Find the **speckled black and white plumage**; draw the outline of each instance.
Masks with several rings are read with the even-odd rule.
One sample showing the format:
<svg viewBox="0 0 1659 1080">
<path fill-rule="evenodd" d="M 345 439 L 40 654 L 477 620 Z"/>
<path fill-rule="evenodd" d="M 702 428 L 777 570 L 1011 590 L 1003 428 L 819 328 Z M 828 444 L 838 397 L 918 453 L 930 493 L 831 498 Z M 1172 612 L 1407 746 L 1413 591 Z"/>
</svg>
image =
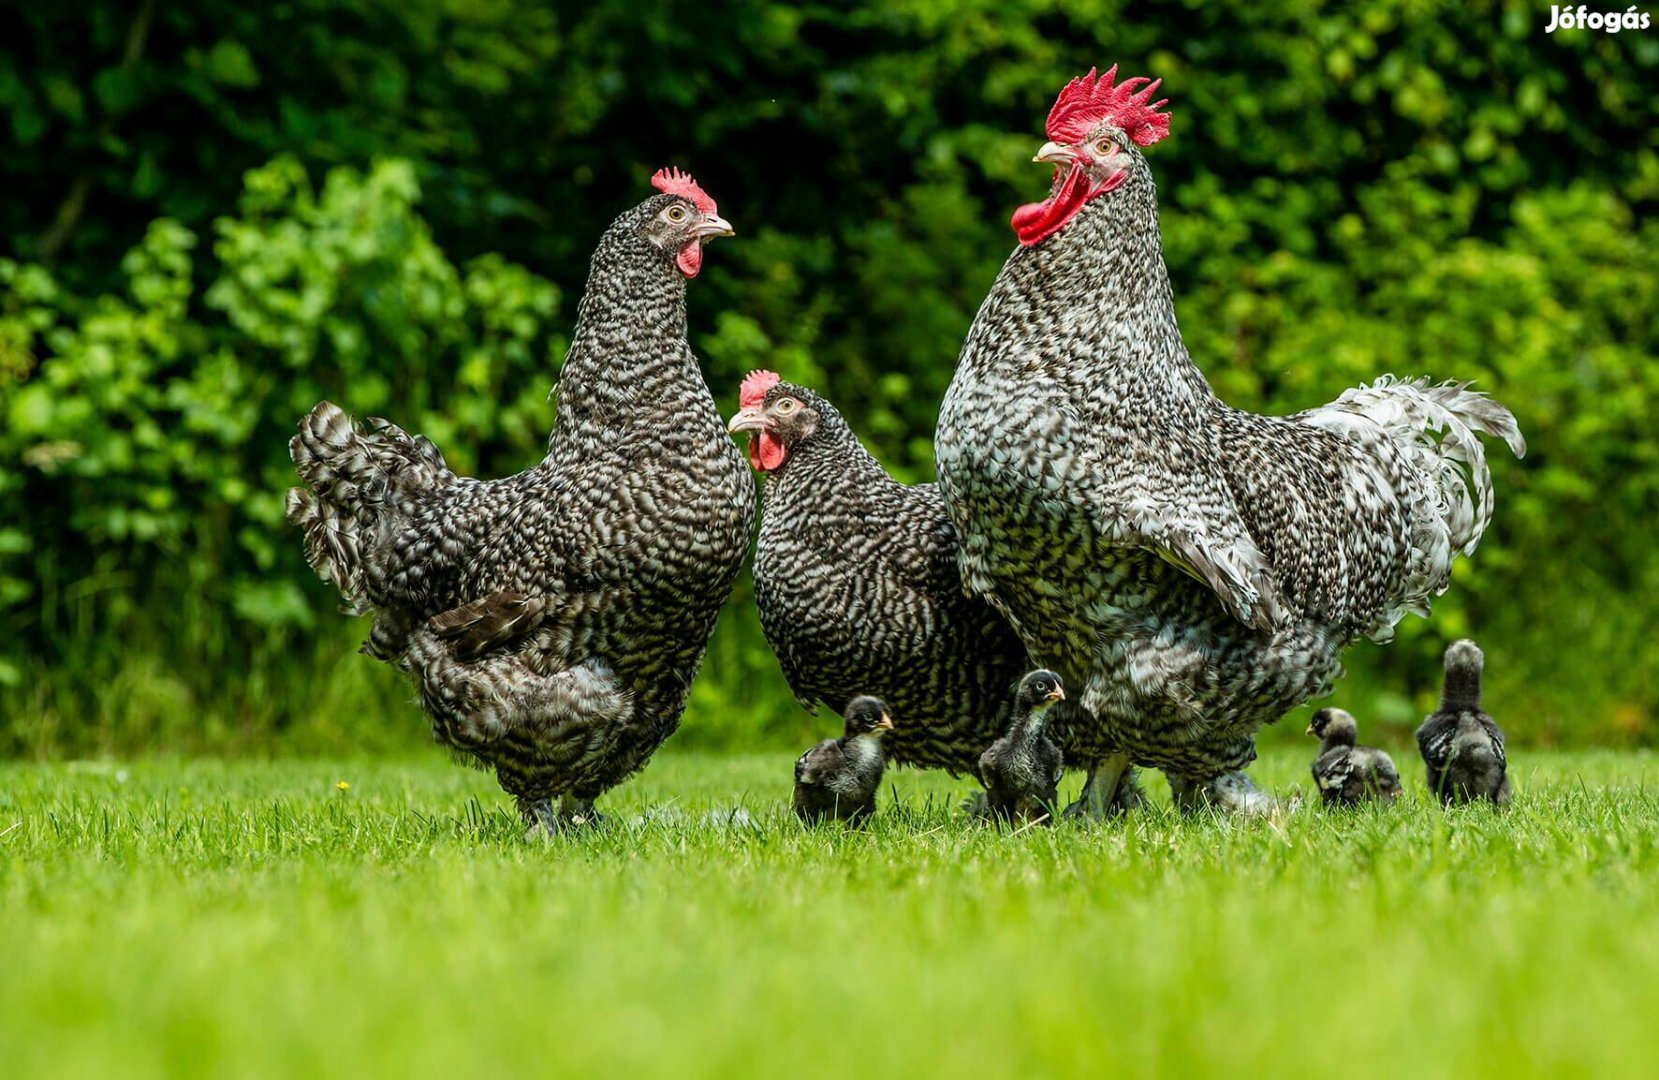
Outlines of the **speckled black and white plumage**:
<svg viewBox="0 0 1659 1080">
<path fill-rule="evenodd" d="M 1062 751 L 1046 732 L 1050 712 L 1064 697 L 1063 681 L 1057 673 L 1043 669 L 1026 674 L 1020 681 L 1015 695 L 1014 714 L 1007 731 L 984 752 L 979 761 L 979 773 L 986 792 L 986 811 L 995 819 L 1015 824 L 1052 823 L 1057 812 L 1058 786 L 1063 773 Z"/>
<path fill-rule="evenodd" d="M 764 480 L 763 516 L 753 569 L 761 624 L 796 697 L 811 711 L 821 702 L 833 706 L 860 692 L 881 696 L 904 722 L 884 740 L 890 761 L 973 774 L 981 753 L 1003 730 L 1011 705 L 1010 686 L 1030 666 L 1019 638 L 987 603 L 963 595 L 957 566 L 955 534 L 935 484 L 905 485 L 893 479 L 861 444 L 834 406 L 810 389 L 782 382 L 771 385 L 758 405 L 733 418 L 733 430 L 767 430 L 781 447 L 782 461 Z"/>
<path fill-rule="evenodd" d="M 1459 385 L 1381 378 L 1320 408 L 1288 417 L 1253 416 L 1219 402 L 1184 348 L 1160 249 L 1154 179 L 1138 148 L 1107 122 L 1087 138 L 1111 140 L 1111 157 L 1128 173 L 1119 186 L 1089 200 L 1061 230 L 1011 255 L 973 323 L 941 411 L 935 450 L 942 493 L 959 534 L 965 585 L 1006 613 L 1037 662 L 1061 672 L 1087 716 L 1055 727 L 1069 760 L 1093 763 L 1084 805 L 1098 811 L 1135 793 L 1122 785 L 1130 762 L 1163 768 L 1180 803 L 1259 811 L 1269 805 L 1239 772 L 1254 758 L 1255 731 L 1333 684 L 1341 648 L 1363 634 L 1386 640 L 1395 622 L 1445 588 L 1455 554 L 1472 552 L 1492 514 L 1489 474 L 1478 435 L 1499 435 L 1519 454 L 1525 447 L 1508 411 Z"/>
<path fill-rule="evenodd" d="M 747 553 L 755 511 L 755 483 L 726 430 L 686 339 L 685 279 L 675 266 L 676 252 L 725 226 L 681 196 L 663 193 L 620 215 L 599 241 L 559 382 L 557 416 L 546 459 L 528 471 L 497 481 L 457 477 L 431 442 L 374 419 L 365 431 L 327 401 L 304 419 L 290 449 L 305 486 L 289 493 L 288 517 L 304 529 L 308 559 L 356 612 L 376 615 L 366 652 L 411 671 L 438 741 L 491 768 L 533 823 L 553 821 L 552 800 L 585 815 L 592 799 L 639 768 L 677 725 L 716 618 Z"/>
<path fill-rule="evenodd" d="M 1511 800 L 1503 733 L 1495 721 L 1481 709 L 1481 679 L 1485 657 L 1474 641 L 1461 640 L 1452 644 L 1445 653 L 1445 678 L 1439 710 L 1427 717 L 1417 732 L 1418 745 L 1426 767 L 1428 786 L 1447 804 L 1485 799 L 1505 807 Z"/>
<path fill-rule="evenodd" d="M 1390 756 L 1381 749 L 1357 745 L 1357 724 L 1352 715 L 1341 709 L 1325 708 L 1315 712 L 1307 732 L 1321 739 L 1320 750 L 1310 770 L 1326 807 L 1356 806 L 1369 801 L 1391 802 L 1402 792 L 1399 775 Z"/>
<path fill-rule="evenodd" d="M 883 738 L 895 728 L 886 704 L 880 698 L 864 695 L 850 700 L 844 711 L 844 733 L 841 738 L 824 740 L 802 754 L 795 763 L 793 806 L 798 817 L 804 822 L 814 823 L 830 819 L 861 823 L 876 810 L 876 796 L 885 767 Z"/>
</svg>

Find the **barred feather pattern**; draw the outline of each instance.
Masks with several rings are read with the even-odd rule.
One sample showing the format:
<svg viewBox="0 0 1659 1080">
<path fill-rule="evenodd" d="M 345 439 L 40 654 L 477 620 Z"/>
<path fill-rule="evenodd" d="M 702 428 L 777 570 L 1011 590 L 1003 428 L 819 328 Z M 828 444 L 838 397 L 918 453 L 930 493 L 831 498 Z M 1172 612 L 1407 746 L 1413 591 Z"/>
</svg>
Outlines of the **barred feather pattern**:
<svg viewBox="0 0 1659 1080">
<path fill-rule="evenodd" d="M 1011 255 L 977 315 L 941 411 L 936 450 L 941 489 L 960 538 L 963 584 L 1004 611 L 1038 663 L 1058 670 L 1086 712 L 1054 727 L 1069 760 L 1100 761 L 1119 756 L 1164 770 L 1179 791 L 1241 769 L 1254 759 L 1254 733 L 1292 707 L 1329 689 L 1340 673 L 1339 650 L 1363 633 L 1382 638 L 1406 611 L 1422 611 L 1445 584 L 1453 555 L 1472 551 L 1492 513 L 1490 479 L 1477 435 L 1496 434 L 1518 453 L 1525 449 L 1508 410 L 1460 385 L 1383 379 L 1300 416 L 1268 417 L 1233 409 L 1218 401 L 1182 344 L 1158 235 L 1155 186 L 1143 157 L 1131 148 L 1128 181 L 1091 201 L 1055 236 Z"/>
<path fill-rule="evenodd" d="M 954 774 L 974 773 L 981 752 L 997 738 L 1010 715 L 1014 684 L 1028 667 L 1024 646 L 1004 620 L 986 603 L 963 595 L 956 563 L 956 536 L 935 484 L 907 485 L 894 480 L 863 446 L 832 404 L 808 388 L 780 382 L 767 391 L 762 408 L 792 396 L 805 405 L 794 419 L 812 430 L 790 446 L 783 465 L 767 475 L 754 569 L 757 602 L 763 629 L 797 698 L 812 711 L 822 702 L 839 711 L 855 695 L 871 694 L 888 703 L 896 726 L 883 738 L 887 758 L 895 763 L 947 769 Z"/>
<path fill-rule="evenodd" d="M 489 767 L 530 817 L 536 804 L 567 796 L 589 801 L 639 768 L 676 728 L 718 614 L 747 555 L 756 507 L 755 481 L 723 423 L 686 339 L 685 279 L 645 232 L 677 195 L 657 195 L 617 218 L 599 242 L 559 382 L 557 419 L 542 463 L 499 481 L 457 477 L 431 443 L 379 420 L 360 427 L 326 401 L 304 419 L 290 449 L 305 486 L 289 493 L 289 518 L 303 529 L 308 559 L 354 609 L 376 616 L 364 652 L 409 671 L 439 742 Z"/>
</svg>

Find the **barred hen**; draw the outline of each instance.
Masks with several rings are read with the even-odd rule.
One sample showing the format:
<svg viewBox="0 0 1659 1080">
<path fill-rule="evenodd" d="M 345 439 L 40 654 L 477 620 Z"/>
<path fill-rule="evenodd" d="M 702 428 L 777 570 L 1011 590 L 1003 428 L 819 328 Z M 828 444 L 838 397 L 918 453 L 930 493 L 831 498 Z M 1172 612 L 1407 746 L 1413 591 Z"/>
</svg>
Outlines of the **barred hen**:
<svg viewBox="0 0 1659 1080">
<path fill-rule="evenodd" d="M 337 586 L 350 612 L 375 614 L 366 653 L 410 671 L 439 742 L 489 768 L 535 830 L 591 818 L 593 799 L 641 767 L 677 726 L 717 616 L 747 553 L 756 500 L 754 481 L 728 435 L 686 339 L 685 282 L 699 272 L 707 240 L 732 233 L 713 202 L 689 176 L 665 169 L 652 178 L 658 193 L 616 219 L 599 241 L 559 381 L 556 424 L 543 462 L 505 480 L 480 480 L 454 475 L 433 443 L 377 419 L 363 429 L 327 401 L 302 420 L 289 449 L 305 486 L 288 493 L 288 518 L 303 529 L 307 558 L 321 577 Z"/>
<path fill-rule="evenodd" d="M 1363 634 L 1384 641 L 1406 612 L 1426 613 L 1430 598 L 1446 589 L 1454 556 L 1473 552 L 1492 515 L 1490 477 L 1479 435 L 1499 435 L 1518 456 L 1525 446 L 1510 412 L 1462 384 L 1380 378 L 1322 407 L 1286 417 L 1251 415 L 1219 401 L 1182 344 L 1159 238 L 1155 185 L 1142 151 L 1167 135 L 1169 119 L 1144 78 L 1116 84 L 1114 71 L 1075 80 L 1062 91 L 1047 120 L 1049 141 L 1035 157 L 1055 167 L 1050 198 L 1017 210 L 1012 221 L 1019 241 L 974 320 L 941 411 L 935 451 L 942 492 L 960 537 L 964 585 L 1008 616 L 1036 662 L 1058 670 L 1085 712 L 1059 733 L 1069 760 L 1091 763 L 1079 812 L 1103 813 L 1138 801 L 1132 763 L 1163 769 L 1179 804 L 1260 813 L 1272 804 L 1245 777 L 1258 728 L 1332 686 L 1342 649 Z"/>
<path fill-rule="evenodd" d="M 877 791 L 885 768 L 883 737 L 895 729 L 885 702 L 874 696 L 858 696 L 846 705 L 842 738 L 824 740 L 801 755 L 795 763 L 793 806 L 798 817 L 809 824 L 831 819 L 861 823 L 875 811 Z"/>
<path fill-rule="evenodd" d="M 1445 677 L 1439 710 L 1427 717 L 1416 734 L 1426 768 L 1429 787 L 1445 804 L 1484 799 L 1505 807 L 1511 800 L 1503 733 L 1495 721 L 1481 709 L 1481 679 L 1485 657 L 1474 641 L 1459 640 L 1447 648 L 1444 658 Z"/>
<path fill-rule="evenodd" d="M 1007 719 L 1013 683 L 1028 666 L 1021 641 L 988 604 L 963 596 L 956 564 L 956 539 L 935 484 L 906 485 L 891 478 L 860 442 L 832 404 L 811 390 L 784 382 L 771 372 L 754 372 L 742 382 L 739 411 L 729 424 L 732 432 L 750 432 L 750 463 L 765 476 L 762 519 L 754 564 L 757 603 L 763 629 L 791 688 L 804 707 L 815 712 L 819 702 L 840 703 L 856 694 L 873 693 L 887 701 L 905 722 L 886 739 L 893 761 L 973 774 L 980 754 L 999 734 Z"/>
<path fill-rule="evenodd" d="M 1369 801 L 1393 801 L 1402 792 L 1399 776 L 1391 757 L 1381 749 L 1357 745 L 1357 723 L 1351 714 L 1342 709 L 1324 708 L 1314 714 L 1306 733 L 1321 739 L 1320 750 L 1310 770 L 1326 807 L 1356 806 Z"/>
</svg>

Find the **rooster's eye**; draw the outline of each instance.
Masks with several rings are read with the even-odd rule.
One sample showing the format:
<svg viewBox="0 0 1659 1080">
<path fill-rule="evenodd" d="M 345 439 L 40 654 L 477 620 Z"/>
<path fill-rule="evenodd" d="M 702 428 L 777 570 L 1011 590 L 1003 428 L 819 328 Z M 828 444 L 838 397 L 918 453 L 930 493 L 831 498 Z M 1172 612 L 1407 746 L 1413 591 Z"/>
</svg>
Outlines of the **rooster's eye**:
<svg viewBox="0 0 1659 1080">
<path fill-rule="evenodd" d="M 1096 152 L 1103 156 L 1109 154 L 1114 147 L 1110 139 L 1101 139 L 1096 146 Z"/>
<path fill-rule="evenodd" d="M 795 399 L 789 398 L 785 398 L 779 402 L 777 407 L 779 412 L 786 414 L 792 412 L 797 408 L 799 403 Z"/>
<path fill-rule="evenodd" d="M 677 206 L 673 206 L 668 211 L 668 217 L 671 222 L 680 223 L 684 221 L 686 217 L 686 212 L 683 207 Z"/>
</svg>

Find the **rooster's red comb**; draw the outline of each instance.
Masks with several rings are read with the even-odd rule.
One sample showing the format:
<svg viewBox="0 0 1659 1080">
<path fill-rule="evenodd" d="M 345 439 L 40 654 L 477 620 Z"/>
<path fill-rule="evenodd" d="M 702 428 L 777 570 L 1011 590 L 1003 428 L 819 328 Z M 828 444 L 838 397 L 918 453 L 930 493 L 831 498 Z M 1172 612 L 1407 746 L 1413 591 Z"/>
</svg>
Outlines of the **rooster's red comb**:
<svg viewBox="0 0 1659 1080">
<path fill-rule="evenodd" d="M 1140 147 L 1150 146 L 1169 134 L 1169 115 L 1156 111 L 1167 103 L 1167 99 L 1149 102 L 1162 81 L 1134 77 L 1114 86 L 1117 69 L 1116 65 L 1097 78 L 1095 68 L 1081 78 L 1075 78 L 1062 89 L 1047 119 L 1046 129 L 1049 139 L 1061 143 L 1075 143 L 1084 138 L 1095 125 L 1104 120 L 1121 129 Z"/>
<path fill-rule="evenodd" d="M 781 381 L 781 377 L 774 372 L 763 370 L 751 371 L 740 384 L 740 407 L 745 408 L 757 407 L 762 403 L 768 390 Z"/>
<path fill-rule="evenodd" d="M 658 191 L 687 198 L 703 214 L 713 214 L 717 212 L 715 201 L 707 195 L 690 175 L 675 167 L 659 169 L 651 178 L 652 184 Z"/>
</svg>

